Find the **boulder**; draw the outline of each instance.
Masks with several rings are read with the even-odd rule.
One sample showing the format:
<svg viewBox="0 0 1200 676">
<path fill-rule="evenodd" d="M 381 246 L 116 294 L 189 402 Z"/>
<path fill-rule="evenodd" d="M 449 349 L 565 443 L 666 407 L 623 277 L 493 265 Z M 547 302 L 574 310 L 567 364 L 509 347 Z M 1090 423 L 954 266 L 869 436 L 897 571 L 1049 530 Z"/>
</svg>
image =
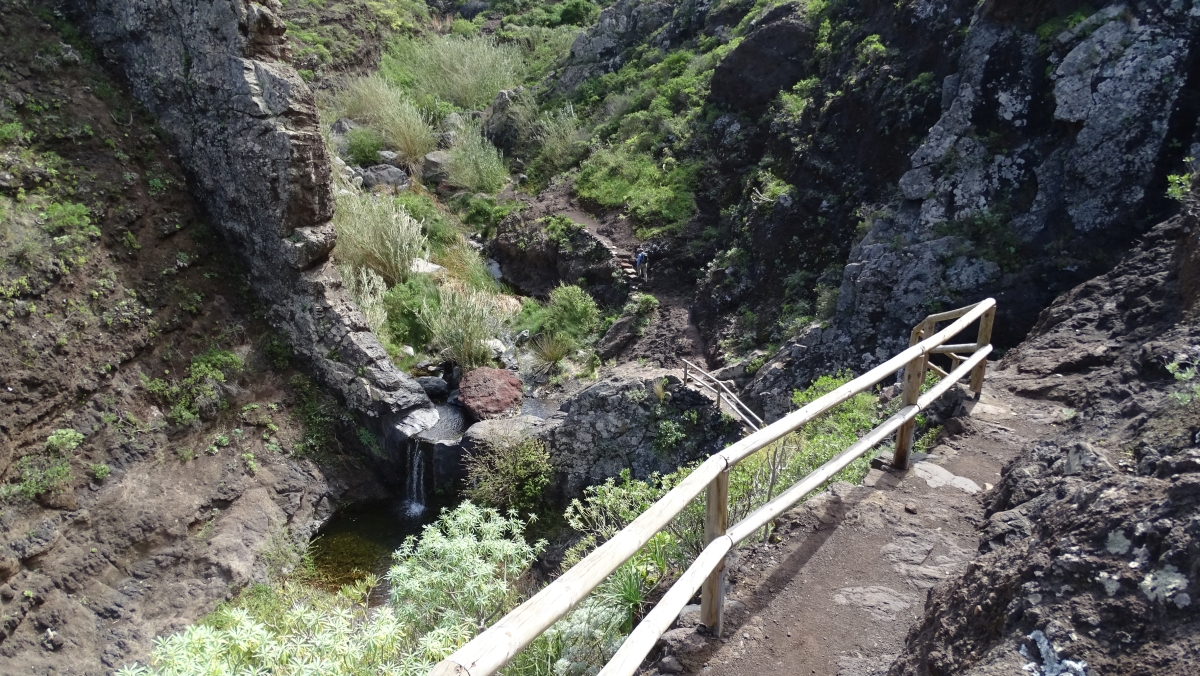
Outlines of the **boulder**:
<svg viewBox="0 0 1200 676">
<path fill-rule="evenodd" d="M 377 153 L 379 163 L 401 168 L 403 167 L 402 161 L 399 154 L 393 151 L 386 150 L 382 150 Z"/>
<path fill-rule="evenodd" d="M 515 90 L 503 90 L 498 93 L 489 109 L 483 131 L 489 141 L 506 154 L 510 154 L 519 146 L 521 139 L 521 125 L 515 110 L 515 101 L 522 91 L 519 87 Z"/>
<path fill-rule="evenodd" d="M 446 180 L 449 176 L 449 167 L 451 160 L 450 154 L 446 151 L 438 150 L 427 154 L 424 159 L 422 178 L 426 184 L 436 184 Z"/>
<path fill-rule="evenodd" d="M 637 336 L 637 316 L 628 315 L 620 318 L 613 324 L 597 344 L 596 348 L 597 354 L 601 359 L 611 359 L 633 343 Z"/>
<path fill-rule="evenodd" d="M 476 420 L 486 420 L 517 415 L 523 397 L 521 381 L 517 375 L 505 369 L 482 367 L 469 372 L 463 376 L 459 386 L 459 402 Z"/>
<path fill-rule="evenodd" d="M 400 168 L 387 164 L 379 164 L 364 170 L 362 177 L 364 188 L 371 189 L 378 186 L 390 186 L 396 189 L 404 189 L 408 187 L 409 180 L 407 174 Z"/>
<path fill-rule="evenodd" d="M 445 380 L 438 376 L 423 376 L 416 379 L 426 393 L 431 399 L 440 400 L 444 399 L 449 393 L 449 387 Z"/>
</svg>

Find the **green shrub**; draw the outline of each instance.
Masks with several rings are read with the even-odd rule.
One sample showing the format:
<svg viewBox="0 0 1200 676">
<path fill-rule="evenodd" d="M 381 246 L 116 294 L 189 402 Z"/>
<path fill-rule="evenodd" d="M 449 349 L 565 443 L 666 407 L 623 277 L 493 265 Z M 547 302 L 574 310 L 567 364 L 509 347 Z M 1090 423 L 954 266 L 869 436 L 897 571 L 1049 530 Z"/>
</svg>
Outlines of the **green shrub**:
<svg viewBox="0 0 1200 676">
<path fill-rule="evenodd" d="M 820 285 L 816 287 L 817 297 L 815 309 L 817 319 L 824 321 L 833 317 L 836 311 L 839 289 L 831 286 Z"/>
<path fill-rule="evenodd" d="M 57 429 L 48 436 L 45 445 L 47 450 L 59 454 L 64 455 L 73 451 L 81 444 L 84 439 L 84 435 L 73 429 Z"/>
<path fill-rule="evenodd" d="M 89 470 L 95 480 L 102 481 L 108 477 L 111 473 L 111 469 L 107 464 L 101 463 L 94 463 L 89 465 Z"/>
<path fill-rule="evenodd" d="M 191 360 L 186 378 L 166 380 L 142 378 L 146 389 L 162 403 L 169 407 L 168 418 L 176 425 L 187 425 L 214 414 L 216 410 L 226 405 L 224 384 L 229 376 L 241 371 L 243 365 L 242 360 L 234 353 L 213 348 Z"/>
<path fill-rule="evenodd" d="M 378 154 L 383 148 L 383 140 L 379 133 L 369 127 L 356 127 L 346 134 L 348 155 L 352 163 L 363 166 L 372 166 L 379 163 Z"/>
<path fill-rule="evenodd" d="M 288 581 L 275 588 L 259 585 L 240 595 L 234 604 L 223 606 L 204 622 L 157 641 L 151 657 L 154 667 L 130 665 L 117 672 L 121 676 L 161 676 L 204 673 L 351 676 L 380 673 L 423 674 L 489 623 L 516 605 L 520 597 L 517 583 L 546 543 L 526 544 L 523 522 L 465 502 L 451 511 L 444 511 L 437 522 L 424 528 L 419 538 L 410 536 L 394 555 L 395 563 L 386 575 L 390 588 L 388 604 L 372 609 L 365 600 L 376 580 L 372 577 L 334 593 Z"/>
<path fill-rule="evenodd" d="M 338 197 L 334 221 L 338 236 L 334 253 L 340 264 L 353 268 L 368 268 L 378 274 L 388 286 L 402 282 L 410 276 L 413 262 L 425 252 L 427 241 L 418 222 L 395 200 L 360 194 L 349 194 Z"/>
<path fill-rule="evenodd" d="M 551 334 L 566 336 L 577 341 L 583 340 L 599 326 L 600 318 L 599 310 L 593 298 L 579 286 L 563 284 L 551 291 L 542 326 L 543 330 Z"/>
<path fill-rule="evenodd" d="M 439 210 L 435 201 L 426 194 L 419 194 L 412 192 L 404 192 L 394 198 L 396 203 L 407 211 L 412 218 L 420 222 L 422 230 L 430 244 L 435 247 L 444 247 L 456 244 L 461 240 L 460 232 L 452 225 L 444 214 Z"/>
<path fill-rule="evenodd" d="M 28 455 L 17 461 L 17 468 L 20 481 L 18 488 L 21 495 L 29 499 L 33 499 L 45 493 L 63 490 L 74 479 L 69 462 L 66 458 L 40 455 Z"/>
<path fill-rule="evenodd" d="M 26 143 L 32 138 L 32 134 L 24 130 L 22 124 L 18 121 L 14 121 L 8 123 L 0 124 L 0 145 L 6 145 L 16 143 Z"/>
<path fill-rule="evenodd" d="M 685 440 L 687 436 L 682 425 L 674 421 L 668 420 L 664 420 L 659 423 L 654 442 L 654 447 L 657 452 L 665 454 L 675 450 L 677 446 Z"/>
<path fill-rule="evenodd" d="M 377 75 L 372 75 L 352 80 L 337 97 L 336 104 L 340 114 L 368 125 L 379 133 L 383 145 L 399 153 L 410 164 L 418 161 L 437 147 L 437 135 L 426 117 L 399 88 Z M 370 163 L 375 164 L 375 160 L 371 158 Z"/>
<path fill-rule="evenodd" d="M 470 21 L 461 18 L 457 18 L 452 21 L 450 32 L 451 35 L 467 38 L 471 37 L 478 33 L 478 27 Z"/>
<path fill-rule="evenodd" d="M 523 436 L 494 438 L 477 452 L 468 455 L 465 462 L 467 468 L 466 495 L 471 499 L 484 505 L 503 510 L 515 509 L 531 512 L 541 508 L 543 491 L 548 484 L 553 470 L 545 442 L 540 440 Z"/>
<path fill-rule="evenodd" d="M 408 91 L 427 109 L 434 107 L 437 101 L 447 102 L 461 109 L 481 109 L 491 104 L 499 90 L 512 88 L 520 82 L 521 58 L 516 46 L 500 44 L 490 36 L 477 35 L 469 37 L 450 36 L 406 37 L 395 40 L 381 61 L 380 72 L 388 81 Z"/>
<path fill-rule="evenodd" d="M 429 341 L 432 335 L 420 316 L 422 308 L 428 307 L 430 312 L 437 312 L 440 307 L 438 287 L 427 275 L 413 275 L 412 277 L 388 290 L 383 299 L 384 307 L 387 314 L 387 331 L 394 343 L 409 345 L 417 349 L 423 348 Z"/>
<path fill-rule="evenodd" d="M 458 137 L 456 144 L 450 150 L 450 160 L 448 168 L 448 182 L 452 185 L 474 192 L 494 193 L 502 189 L 509 174 L 498 150 L 483 136 L 477 122 L 468 125 Z"/>
<path fill-rule="evenodd" d="M 676 164 L 665 170 L 648 155 L 620 150 L 599 150 L 582 164 L 575 188 L 578 195 L 603 207 L 626 209 L 644 228 L 638 236 L 648 236 L 658 231 L 680 227 L 695 214 L 696 207 L 693 190 L 696 168 L 687 163 Z"/>
<path fill-rule="evenodd" d="M 881 40 L 881 36 L 877 34 L 867 36 L 856 48 L 856 53 L 860 64 L 871 63 L 881 59 L 887 55 L 888 50 Z"/>
<path fill-rule="evenodd" d="M 559 4 L 559 25 L 568 25 L 583 26 L 591 23 L 599 14 L 601 8 L 586 0 L 567 0 Z"/>
</svg>

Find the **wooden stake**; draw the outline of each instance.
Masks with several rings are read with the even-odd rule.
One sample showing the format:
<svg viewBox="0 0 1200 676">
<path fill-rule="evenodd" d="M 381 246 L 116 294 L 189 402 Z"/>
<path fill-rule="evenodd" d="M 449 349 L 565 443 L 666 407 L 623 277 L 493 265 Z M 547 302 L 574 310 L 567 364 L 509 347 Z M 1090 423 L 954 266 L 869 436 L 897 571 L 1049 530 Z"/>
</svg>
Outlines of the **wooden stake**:
<svg viewBox="0 0 1200 676">
<path fill-rule="evenodd" d="M 719 474 L 707 487 L 706 493 L 704 542 L 706 546 L 727 532 L 728 522 L 729 469 Z M 701 596 L 701 620 L 714 636 L 719 638 L 723 630 L 723 609 L 726 566 L 723 558 L 702 585 Z"/>
<path fill-rule="evenodd" d="M 906 406 L 915 405 L 920 397 L 920 388 L 924 381 L 928 356 L 920 353 L 905 366 L 902 396 L 902 404 Z M 898 469 L 905 470 L 909 468 L 909 457 L 913 442 L 915 427 L 915 420 L 905 421 L 897 432 L 896 445 L 892 465 Z M 915 345 L 920 342 L 926 333 L 932 330 L 929 320 L 925 320 L 914 329 L 910 341 L 910 345 Z"/>
<path fill-rule="evenodd" d="M 980 319 L 976 350 L 980 349 L 990 344 L 995 315 L 994 306 L 984 313 Z M 982 388 L 986 372 L 987 362 L 983 361 L 972 371 L 970 382 L 970 388 L 977 398 L 981 395 Z"/>
</svg>

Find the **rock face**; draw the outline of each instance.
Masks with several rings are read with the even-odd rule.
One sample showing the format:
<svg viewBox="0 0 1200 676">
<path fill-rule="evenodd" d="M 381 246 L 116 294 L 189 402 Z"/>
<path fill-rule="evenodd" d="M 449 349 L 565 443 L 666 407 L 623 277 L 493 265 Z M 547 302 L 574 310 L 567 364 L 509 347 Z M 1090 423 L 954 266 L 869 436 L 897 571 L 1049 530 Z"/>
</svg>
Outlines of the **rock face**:
<svg viewBox="0 0 1200 676">
<path fill-rule="evenodd" d="M 287 49 L 279 2 L 172 0 L 163 3 L 149 0 L 77 0 L 67 4 L 100 51 L 123 71 L 136 97 L 174 140 L 180 161 L 215 227 L 231 240 L 250 266 L 252 287 L 268 306 L 273 323 L 287 333 L 295 350 L 322 382 L 341 394 L 347 405 L 380 429 L 386 439 L 404 439 L 436 422 L 437 416 L 417 382 L 395 368 L 348 295 L 327 256 L 335 241 L 330 166 L 321 138 L 313 94 L 286 61 Z"/>
<path fill-rule="evenodd" d="M 487 420 L 516 414 L 523 396 L 521 380 L 514 372 L 504 369 L 481 367 L 473 370 L 464 375 L 459 385 L 459 400 L 463 407 L 477 420 Z"/>
<path fill-rule="evenodd" d="M 1195 271 L 1200 268 L 1199 225 L 1192 219 L 1176 218 L 1150 231 L 1143 242 L 1113 271 L 1077 287 L 1042 312 L 1029 340 L 1005 356 L 992 378 L 1022 396 L 1049 399 L 1077 411 L 1060 437 L 1035 445 L 1006 469 L 1001 483 L 984 496 L 988 519 L 981 527 L 981 552 L 960 580 L 931 590 L 923 620 L 910 630 L 905 649 L 890 671 L 891 676 L 950 673 L 980 676 L 1013 672 L 1005 665 L 1034 663 L 1042 673 L 1052 673 L 1056 665 L 1075 665 L 1059 673 L 1125 673 L 1192 674 L 1200 667 L 1200 494 L 1200 397 L 1186 405 L 1168 395 L 1193 394 L 1194 381 L 1177 381 L 1165 367 L 1172 363 L 1184 369 L 1200 363 L 1200 325 L 1195 311 L 1200 297 Z"/>
<path fill-rule="evenodd" d="M 563 419 L 548 435 L 552 458 L 558 475 L 552 483 L 558 490 L 562 501 L 578 496 L 585 487 L 616 476 L 628 468 L 634 478 L 645 479 L 653 473 L 668 473 L 685 463 L 706 457 L 732 443 L 740 435 L 736 424 L 722 417 L 713 404 L 698 393 L 682 387 L 676 377 L 666 376 L 665 397 L 660 401 L 655 393 L 653 380 L 615 376 L 584 389 L 562 405 Z"/>
<path fill-rule="evenodd" d="M 763 27 L 752 32 L 714 71 L 710 99 L 726 107 L 747 111 L 762 111 L 778 94 L 780 90 L 788 88 L 801 79 L 810 58 L 815 40 L 815 32 L 803 15 L 794 13 L 791 7 L 782 6 L 764 16 L 758 23 Z"/>
<path fill-rule="evenodd" d="M 836 313 L 831 326 L 811 328 L 785 344 L 768 362 L 747 390 L 747 398 L 775 418 L 785 409 L 787 394 L 821 374 L 845 368 L 861 372 L 905 348 L 911 327 L 928 314 L 994 296 L 1000 305 L 993 341 L 1000 345 L 1015 345 L 1056 295 L 1107 269 L 1134 237 L 1172 207 L 1162 200 L 1164 169 L 1200 149 L 1197 133 L 1195 42 L 1199 18 L 1180 6 L 1143 2 L 1106 7 L 1070 29 L 1041 42 L 1020 9 L 987 2 L 978 7 L 958 56 L 957 70 L 942 81 L 942 115 L 910 158 L 910 169 L 898 179 L 901 199 L 896 207 L 875 212 L 865 237 L 851 249 L 840 278 Z M 777 217 L 768 225 L 787 228 Z"/>
<path fill-rule="evenodd" d="M 512 213 L 498 225 L 496 237 L 488 243 L 488 255 L 499 263 L 503 280 L 527 294 L 544 298 L 561 283 L 574 284 L 583 278 L 590 294 L 598 301 L 612 306 L 623 302 L 627 292 L 627 286 L 611 253 L 601 242 L 583 227 L 573 223 L 553 229 L 547 227 L 547 220 L 528 213 Z"/>
</svg>

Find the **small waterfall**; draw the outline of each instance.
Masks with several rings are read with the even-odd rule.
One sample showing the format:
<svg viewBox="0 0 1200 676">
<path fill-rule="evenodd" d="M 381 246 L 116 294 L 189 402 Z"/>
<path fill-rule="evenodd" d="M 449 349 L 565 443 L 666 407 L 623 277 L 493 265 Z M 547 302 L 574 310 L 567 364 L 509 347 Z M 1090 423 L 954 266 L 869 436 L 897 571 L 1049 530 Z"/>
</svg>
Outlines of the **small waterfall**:
<svg viewBox="0 0 1200 676">
<path fill-rule="evenodd" d="M 408 476 L 405 484 L 404 497 L 405 506 L 408 516 L 415 517 L 423 513 L 426 508 L 425 477 L 426 464 L 423 450 L 420 444 L 413 440 L 406 444 L 407 454 Z"/>
</svg>

